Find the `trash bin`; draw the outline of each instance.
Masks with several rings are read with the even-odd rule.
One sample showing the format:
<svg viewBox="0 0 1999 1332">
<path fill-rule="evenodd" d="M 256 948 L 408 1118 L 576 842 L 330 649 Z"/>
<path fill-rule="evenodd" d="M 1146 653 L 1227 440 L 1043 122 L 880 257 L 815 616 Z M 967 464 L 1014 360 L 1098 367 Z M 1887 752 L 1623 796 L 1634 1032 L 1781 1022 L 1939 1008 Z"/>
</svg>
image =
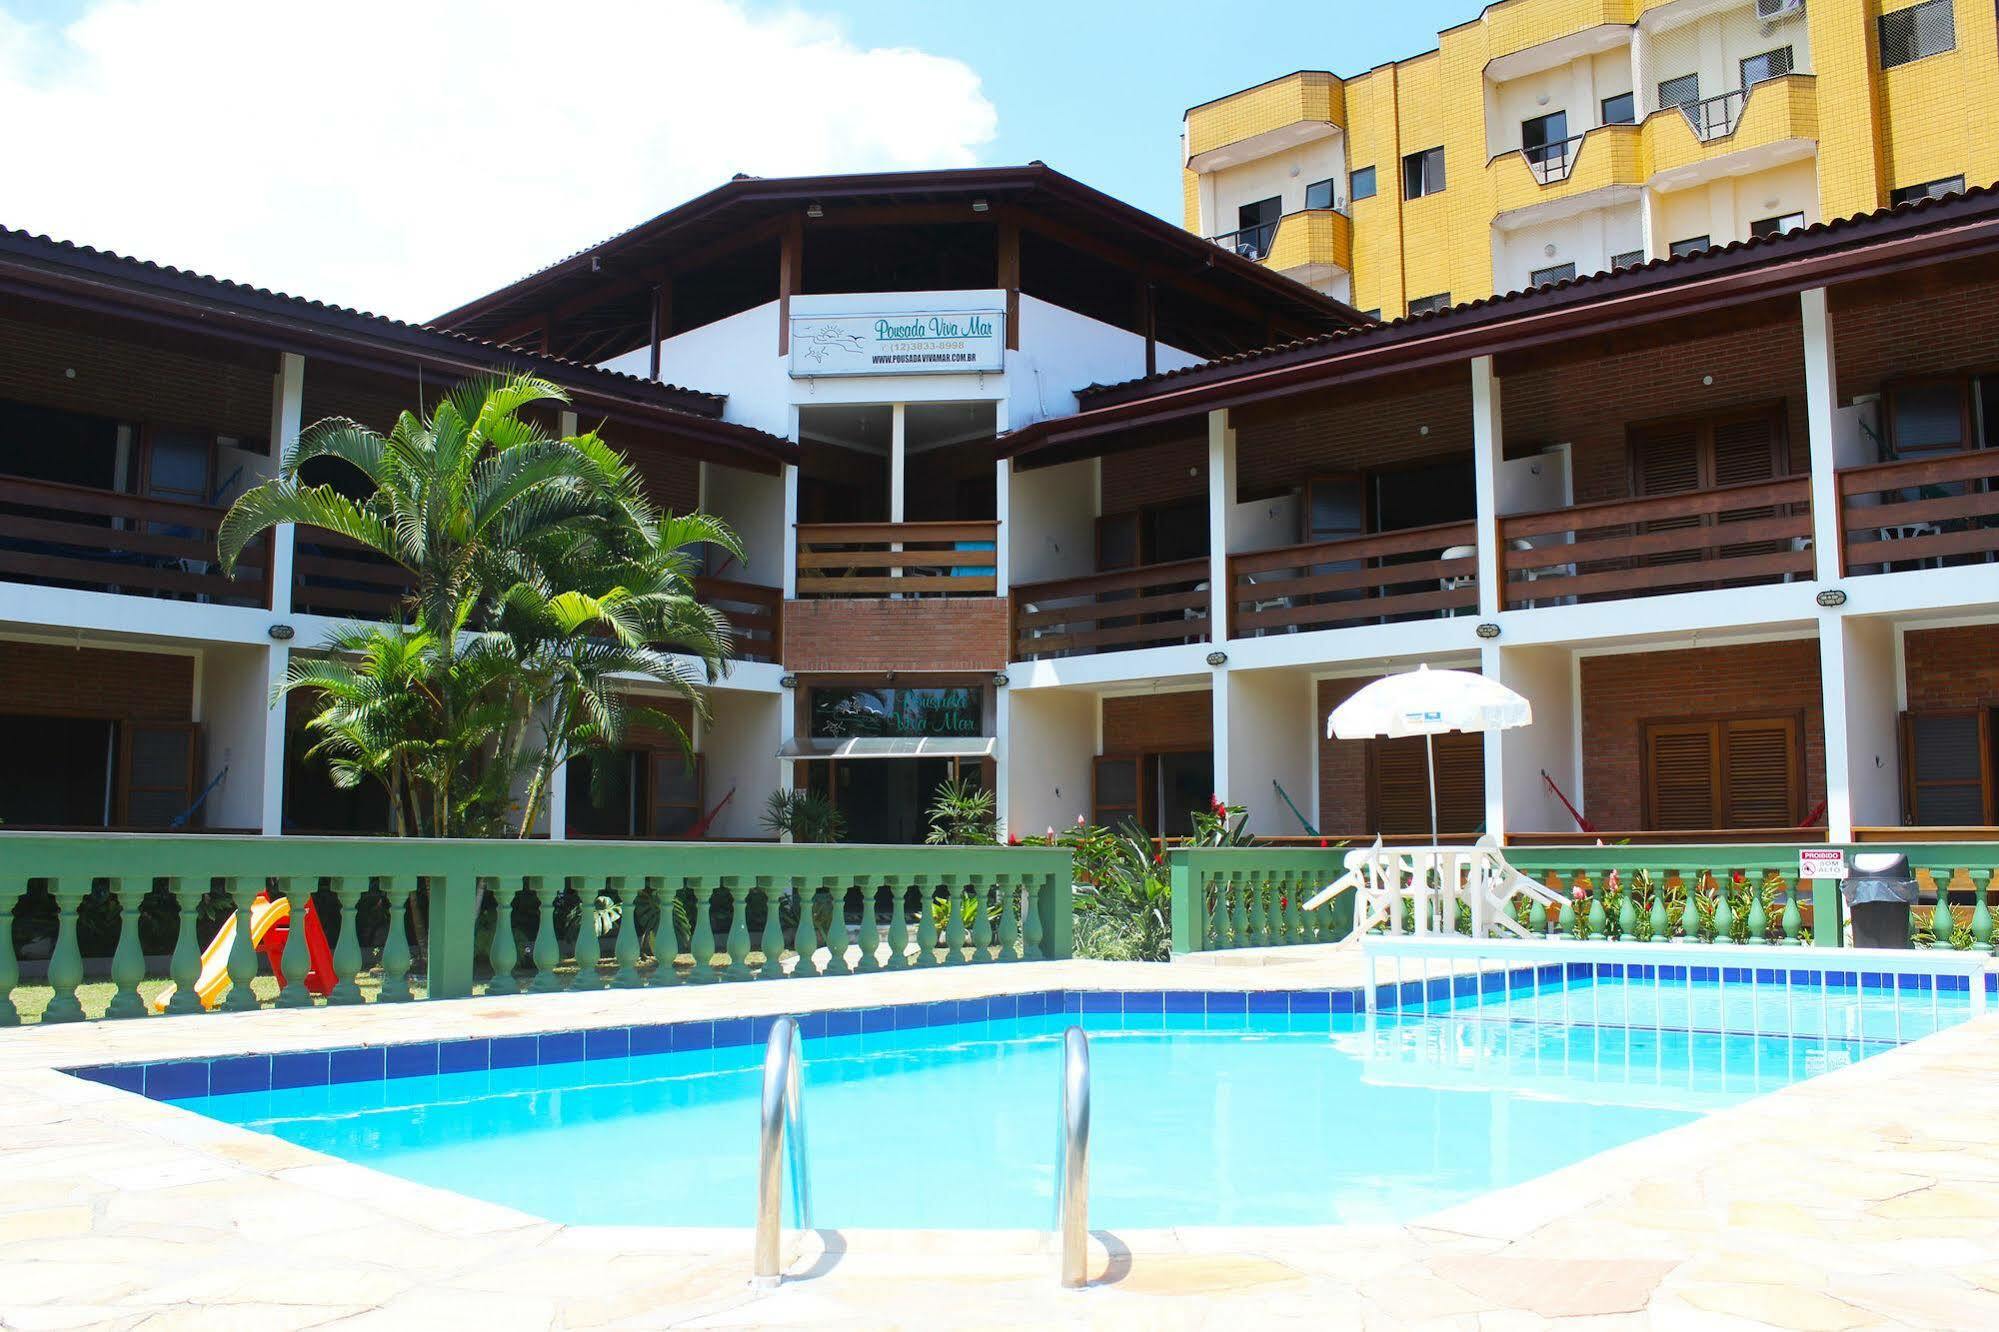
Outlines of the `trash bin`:
<svg viewBox="0 0 1999 1332">
<path fill-rule="evenodd" d="M 1900 854 L 1853 854 L 1843 889 L 1852 924 L 1854 947 L 1909 949 L 1910 907 L 1916 899 L 1917 885 L 1909 870 L 1907 857 Z"/>
</svg>

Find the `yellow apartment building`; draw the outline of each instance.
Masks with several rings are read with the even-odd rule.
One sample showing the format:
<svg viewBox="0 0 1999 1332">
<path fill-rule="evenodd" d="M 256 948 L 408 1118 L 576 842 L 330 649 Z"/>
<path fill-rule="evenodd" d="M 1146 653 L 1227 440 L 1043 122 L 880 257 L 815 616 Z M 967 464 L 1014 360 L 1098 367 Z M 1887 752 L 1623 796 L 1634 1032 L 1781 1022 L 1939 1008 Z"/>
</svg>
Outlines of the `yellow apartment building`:
<svg viewBox="0 0 1999 1332">
<path fill-rule="evenodd" d="M 1999 180 L 1999 7 L 1990 0 L 1500 0 L 1440 35 L 1436 49 L 1347 77 L 1304 69 L 1190 108 L 1183 124 L 1184 226 L 1369 313 L 1392 318 L 1740 240 Z"/>
</svg>

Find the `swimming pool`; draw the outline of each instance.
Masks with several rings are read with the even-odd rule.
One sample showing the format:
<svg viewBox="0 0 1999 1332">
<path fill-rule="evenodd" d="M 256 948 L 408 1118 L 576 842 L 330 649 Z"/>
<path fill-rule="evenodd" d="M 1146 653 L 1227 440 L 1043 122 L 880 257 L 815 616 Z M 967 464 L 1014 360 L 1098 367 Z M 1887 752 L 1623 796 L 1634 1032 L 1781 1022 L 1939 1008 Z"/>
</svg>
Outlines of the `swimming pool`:
<svg viewBox="0 0 1999 1332">
<path fill-rule="evenodd" d="M 1272 993 L 1050 992 L 954 1003 L 807 1015 L 802 1024 L 815 1224 L 828 1227 L 1047 1229 L 1054 1189 L 1054 1117 L 1061 1030 L 1079 1022 L 1092 1037 L 1091 1224 L 1102 1227 L 1407 1221 L 1871 1054 L 1969 1016 L 1970 994 L 1938 986 L 1911 1004 L 1893 988 L 1827 984 L 1816 1028 L 1795 1023 L 1775 1035 L 1751 1015 L 1769 1010 L 1756 980 L 1700 979 L 1652 975 L 1525 977 L 1494 993 L 1439 996 L 1368 1014 L 1353 991 Z M 762 1018 L 430 1046 L 316 1053 L 144 1080 L 148 1095 L 392 1174 L 574 1224 L 732 1226 L 752 1223 Z"/>
</svg>

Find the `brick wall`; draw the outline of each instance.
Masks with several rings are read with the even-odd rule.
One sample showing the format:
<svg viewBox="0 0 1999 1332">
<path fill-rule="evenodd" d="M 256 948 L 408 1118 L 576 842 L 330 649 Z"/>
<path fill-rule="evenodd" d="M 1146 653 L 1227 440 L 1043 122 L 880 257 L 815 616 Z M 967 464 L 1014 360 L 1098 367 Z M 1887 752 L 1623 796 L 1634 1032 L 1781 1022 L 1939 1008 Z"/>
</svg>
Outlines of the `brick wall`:
<svg viewBox="0 0 1999 1332">
<path fill-rule="evenodd" d="M 260 439 L 269 435 L 275 358 L 263 352 L 248 354 L 237 348 L 212 348 L 199 337 L 176 335 L 172 350 L 157 341 L 106 336 L 104 330 L 120 327 L 108 321 L 84 323 L 81 317 L 46 323 L 0 316 L 0 398 L 131 422 L 193 427 L 239 438 Z"/>
<path fill-rule="evenodd" d="M 1813 638 L 1747 645 L 1586 657 L 1581 662 L 1584 787 L 1583 812 L 1600 829 L 1621 830 L 1642 828 L 1642 723 L 1673 718 L 1745 713 L 1803 713 L 1804 723 L 1805 814 L 1825 799 L 1824 735 L 1818 644 Z"/>
<path fill-rule="evenodd" d="M 1345 390 L 1304 408 L 1289 402 L 1261 410 L 1247 409 L 1236 413 L 1238 494 L 1251 499 L 1297 486 L 1316 475 L 1392 465 L 1447 455 L 1467 456 L 1473 444 L 1469 371 L 1459 365 L 1442 374 L 1392 380 L 1394 390 Z"/>
<path fill-rule="evenodd" d="M 1508 457 L 1526 456 L 1550 444 L 1570 442 L 1576 502 L 1626 497 L 1630 492 L 1627 426 L 1652 420 L 1695 415 L 1782 399 L 1794 473 L 1809 470 L 1800 323 L 1792 318 L 1709 332 L 1684 321 L 1673 326 L 1674 339 L 1644 342 L 1606 354 L 1584 345 L 1558 359 L 1540 359 L 1521 369 L 1502 364 L 1502 415 Z"/>
<path fill-rule="evenodd" d="M 1103 698 L 1102 703 L 1103 753 L 1108 755 L 1166 751 L 1212 749 L 1212 692 L 1204 689 L 1160 694 Z"/>
<path fill-rule="evenodd" d="M 1101 511 L 1108 515 L 1151 505 L 1207 495 L 1207 443 L 1205 433 L 1189 439 L 1105 455 L 1102 460 Z"/>
<path fill-rule="evenodd" d="M 636 721 L 627 726 L 624 748 L 676 750 L 679 742 L 666 729 L 644 722 Z M 694 739 L 693 706 L 684 700 L 634 695 L 628 697 L 633 705 L 649 707 L 677 721 L 691 743 Z"/>
<path fill-rule="evenodd" d="M 1008 599 L 993 597 L 931 597 L 906 599 L 814 599 L 786 601 L 784 608 L 783 639 L 784 666 L 791 671 L 839 672 L 912 671 L 998 671 L 1007 664 Z"/>
<path fill-rule="evenodd" d="M 1999 364 L 1999 322 L 1991 317 L 1999 298 L 1999 277 L 1992 276 L 1990 262 L 1967 262 L 1896 277 L 1892 282 L 1871 282 L 1849 289 L 1834 288 L 1834 348 L 1842 403 L 1857 394 L 1879 391 L 1885 382 L 1898 377 L 1950 371 L 1989 371 Z"/>
<path fill-rule="evenodd" d="M 1358 740 L 1326 739 L 1321 729 L 1319 743 L 1319 804 L 1317 826 L 1330 836 L 1363 832 L 1368 828 L 1367 789 L 1367 742 Z M 1322 720 L 1359 689 L 1371 682 L 1372 677 L 1320 681 L 1317 686 L 1316 716 Z"/>
<path fill-rule="evenodd" d="M 1999 705 L 1999 625 L 1977 625 L 1907 632 L 1903 652 L 1910 710 L 1956 709 Z"/>
<path fill-rule="evenodd" d="M 0 712 L 42 715 L 53 714 L 181 723 L 192 719 L 194 659 L 188 656 L 0 641 Z"/>
</svg>

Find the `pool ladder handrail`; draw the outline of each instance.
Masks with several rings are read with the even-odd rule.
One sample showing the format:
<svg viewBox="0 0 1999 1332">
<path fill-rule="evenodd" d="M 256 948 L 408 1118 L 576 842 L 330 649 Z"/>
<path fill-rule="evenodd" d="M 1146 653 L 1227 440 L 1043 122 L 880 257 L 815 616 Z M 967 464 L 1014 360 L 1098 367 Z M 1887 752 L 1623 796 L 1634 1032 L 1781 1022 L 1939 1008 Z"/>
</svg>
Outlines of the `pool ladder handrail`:
<svg viewBox="0 0 1999 1332">
<path fill-rule="evenodd" d="M 1088 1230 L 1088 1161 L 1091 1110 L 1089 1041 L 1081 1027 L 1072 1025 L 1065 1032 L 1061 1079 L 1056 1168 L 1056 1222 L 1060 1252 L 1060 1284 L 1067 1289 L 1087 1286 Z"/>
<path fill-rule="evenodd" d="M 802 1040 L 796 1019 L 785 1015 L 774 1022 L 767 1042 L 763 1068 L 758 1166 L 758 1188 L 752 1285 L 761 1289 L 773 1288 L 783 1281 L 780 1245 L 783 1214 L 783 1180 L 785 1162 L 789 1160 L 794 1218 L 798 1229 L 811 1229 L 811 1207 L 802 1094 Z"/>
</svg>

